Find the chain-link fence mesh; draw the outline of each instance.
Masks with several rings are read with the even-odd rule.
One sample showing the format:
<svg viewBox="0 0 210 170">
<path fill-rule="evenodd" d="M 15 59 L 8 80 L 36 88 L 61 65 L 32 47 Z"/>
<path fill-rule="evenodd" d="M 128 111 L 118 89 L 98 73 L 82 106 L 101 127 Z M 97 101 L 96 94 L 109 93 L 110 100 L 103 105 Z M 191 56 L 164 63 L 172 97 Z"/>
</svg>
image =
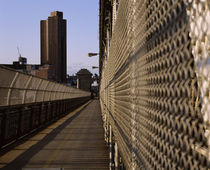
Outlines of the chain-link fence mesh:
<svg viewBox="0 0 210 170">
<path fill-rule="evenodd" d="M 127 169 L 207 169 L 210 165 L 210 91 L 209 93 L 210 84 L 210 1 L 204 0 L 120 0 L 119 5 L 110 43 L 110 47 L 106 45 L 106 58 L 104 58 L 101 75 L 100 96 L 105 128 L 109 128 L 107 124 L 111 125 L 114 133 L 115 139 L 118 144 L 120 152 Z"/>
</svg>

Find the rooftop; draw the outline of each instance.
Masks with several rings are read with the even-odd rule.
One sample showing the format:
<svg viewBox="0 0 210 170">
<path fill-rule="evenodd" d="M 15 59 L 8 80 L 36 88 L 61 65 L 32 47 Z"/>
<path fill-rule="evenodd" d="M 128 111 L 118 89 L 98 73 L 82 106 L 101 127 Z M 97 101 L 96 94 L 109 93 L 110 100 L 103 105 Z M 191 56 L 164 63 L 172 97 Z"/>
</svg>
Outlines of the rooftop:
<svg viewBox="0 0 210 170">
<path fill-rule="evenodd" d="M 92 74 L 89 70 L 85 69 L 82 69 L 78 71 L 77 74 L 77 75 L 80 74 Z"/>
<path fill-rule="evenodd" d="M 52 13 L 51 11 L 51 16 L 57 16 L 63 18 L 63 12 L 57 11 L 53 11 Z"/>
</svg>

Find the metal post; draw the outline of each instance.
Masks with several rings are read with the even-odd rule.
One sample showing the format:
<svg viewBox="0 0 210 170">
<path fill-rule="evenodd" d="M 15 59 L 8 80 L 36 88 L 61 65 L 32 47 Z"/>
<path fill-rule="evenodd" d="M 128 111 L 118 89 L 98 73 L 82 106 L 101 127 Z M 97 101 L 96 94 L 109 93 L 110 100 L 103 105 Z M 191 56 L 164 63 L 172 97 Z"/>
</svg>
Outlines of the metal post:
<svg viewBox="0 0 210 170">
<path fill-rule="evenodd" d="M 110 130 L 109 137 L 109 148 L 110 146 L 109 159 L 110 157 L 109 169 L 112 170 L 112 165 L 113 161 L 112 152 L 113 152 L 112 147 L 112 129 L 110 124 L 109 127 L 109 132 Z"/>
<path fill-rule="evenodd" d="M 105 115 L 104 129 L 105 127 L 105 140 L 108 146 L 109 142 L 109 134 L 108 123 L 107 116 L 105 113 L 104 117 Z"/>
<path fill-rule="evenodd" d="M 25 107 L 21 107 L 23 108 L 17 108 L 15 111 L 19 113 L 15 115 L 18 116 L 18 124 L 17 127 L 18 125 L 17 134 L 16 138 L 21 136 L 22 134 L 22 117 L 24 116 L 25 112 L 24 111 Z"/>
<path fill-rule="evenodd" d="M 119 165 L 118 160 L 119 160 L 118 155 L 118 146 L 116 141 L 115 143 L 115 149 L 114 147 L 115 151 L 114 159 L 115 165 L 115 170 L 119 170 L 119 166 L 118 163 Z"/>
<path fill-rule="evenodd" d="M 4 110 L 4 112 L 3 110 L 1 114 L 0 112 L 0 120 L 1 118 L 0 123 L 0 129 L 1 127 L 0 132 L 0 149 L 2 147 L 5 142 L 5 140 L 4 142 L 5 138 L 6 124 L 6 119 L 7 121 L 6 116 L 6 112 L 5 114 L 6 110 Z"/>
</svg>

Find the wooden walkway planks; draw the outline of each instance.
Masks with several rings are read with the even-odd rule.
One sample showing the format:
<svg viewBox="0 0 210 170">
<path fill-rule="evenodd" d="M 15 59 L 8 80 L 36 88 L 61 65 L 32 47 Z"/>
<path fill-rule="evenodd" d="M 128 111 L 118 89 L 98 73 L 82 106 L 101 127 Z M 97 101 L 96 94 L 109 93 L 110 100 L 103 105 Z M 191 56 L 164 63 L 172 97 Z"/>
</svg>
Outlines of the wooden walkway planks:
<svg viewBox="0 0 210 170">
<path fill-rule="evenodd" d="M 57 122 L 57 128 L 56 124 L 50 126 L 46 129 L 30 139 L 26 143 L 21 146 L 15 148 L 14 150 L 26 150 L 16 158 L 10 162 L 6 162 L 6 165 L 2 168 L 3 170 L 20 169 L 24 168 L 25 170 L 33 168 L 64 168 L 64 170 L 77 169 L 86 169 L 84 170 L 93 169 L 109 169 L 109 164 L 108 147 L 105 146 L 104 137 L 103 125 L 102 124 L 99 102 L 98 100 L 93 100 L 86 106 L 82 110 L 71 115 L 68 115 Z M 5 164 L 2 160 L 0 157 L 0 164 Z M 30 147 L 27 148 L 28 144 Z"/>
</svg>

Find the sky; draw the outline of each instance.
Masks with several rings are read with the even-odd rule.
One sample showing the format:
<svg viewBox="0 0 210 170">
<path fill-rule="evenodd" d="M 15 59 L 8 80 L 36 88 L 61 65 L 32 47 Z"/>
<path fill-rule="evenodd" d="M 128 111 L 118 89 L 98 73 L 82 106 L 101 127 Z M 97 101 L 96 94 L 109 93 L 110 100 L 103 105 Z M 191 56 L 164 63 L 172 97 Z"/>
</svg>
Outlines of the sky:
<svg viewBox="0 0 210 170">
<path fill-rule="evenodd" d="M 26 57 L 28 64 L 40 64 L 40 20 L 46 20 L 52 11 L 63 11 L 63 18 L 67 20 L 67 73 L 71 75 L 75 73 L 82 68 L 86 68 L 93 73 L 98 73 L 98 69 L 92 69 L 92 66 L 98 66 L 98 56 L 88 57 L 88 52 L 98 52 L 99 32 L 99 0 L 0 0 L 0 64 L 12 64 L 13 61 L 17 61 L 19 56 L 18 54 L 17 47 L 18 45 L 22 57 Z"/>
</svg>

